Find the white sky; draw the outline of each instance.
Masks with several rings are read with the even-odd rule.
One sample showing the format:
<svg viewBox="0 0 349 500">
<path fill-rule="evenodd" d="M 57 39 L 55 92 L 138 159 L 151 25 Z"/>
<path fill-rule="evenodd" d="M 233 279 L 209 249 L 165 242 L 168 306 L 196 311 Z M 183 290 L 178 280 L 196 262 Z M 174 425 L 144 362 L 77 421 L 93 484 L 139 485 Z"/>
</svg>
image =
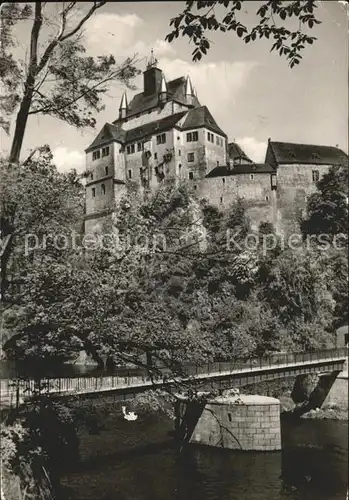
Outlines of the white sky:
<svg viewBox="0 0 349 500">
<path fill-rule="evenodd" d="M 332 1 L 318 2 L 318 14 L 323 23 L 312 30 L 312 34 L 319 38 L 314 44 L 307 47 L 300 65 L 292 69 L 288 67 L 286 60 L 275 53 L 269 53 L 270 42 L 262 40 L 247 45 L 232 34 L 213 33 L 210 38 L 213 42 L 212 49 L 200 63 L 191 62 L 192 48 L 186 40 L 175 41 L 170 45 L 164 41 L 169 29 L 169 19 L 180 11 L 184 2 L 108 2 L 86 25 L 84 37 L 87 54 L 95 55 L 112 53 L 118 61 L 137 52 L 141 60 L 140 69 L 145 69 L 146 58 L 152 48 L 167 79 L 190 75 L 201 103 L 207 105 L 218 124 L 228 135 L 230 141 L 235 139 L 254 161 L 263 161 L 268 137 L 272 140 L 337 145 L 348 152 L 348 23 L 345 5 Z M 79 131 L 56 119 L 36 116 L 30 118 L 24 143 L 23 156 L 33 147 L 46 143 L 50 144 L 58 167 L 64 171 L 72 167 L 82 170 L 84 163 L 84 151 L 106 121 L 112 122 L 117 116 L 120 98 L 124 89 L 120 86 L 112 88 L 105 99 L 106 110 L 98 115 L 96 129 Z M 255 13 L 260 2 L 249 1 L 243 7 L 247 25 L 253 23 L 256 18 Z M 9 148 L 10 138 L 1 132 L 1 143 L 3 151 Z M 22 29 L 18 37 L 25 46 L 29 33 Z M 138 92 L 142 91 L 142 74 L 136 81 Z M 133 93 L 128 92 L 129 101 Z"/>
</svg>

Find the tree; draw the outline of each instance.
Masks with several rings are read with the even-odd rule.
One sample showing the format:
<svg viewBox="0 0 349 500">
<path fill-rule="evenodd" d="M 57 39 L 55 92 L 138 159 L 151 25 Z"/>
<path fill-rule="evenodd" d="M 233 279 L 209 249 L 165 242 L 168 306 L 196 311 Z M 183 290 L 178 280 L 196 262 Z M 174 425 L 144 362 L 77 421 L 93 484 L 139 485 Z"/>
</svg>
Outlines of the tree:
<svg viewBox="0 0 349 500">
<path fill-rule="evenodd" d="M 31 266 L 46 259 L 65 259 L 65 253 L 57 250 L 53 241 L 57 240 L 57 246 L 61 246 L 65 239 L 71 240 L 74 230 L 78 236 L 81 232 L 81 227 L 84 210 L 84 191 L 78 175 L 73 170 L 68 173 L 59 173 L 52 162 L 52 154 L 49 148 L 47 146 L 40 148 L 26 160 L 25 165 L 10 164 L 4 158 L 0 162 L 0 174 L 1 178 L 0 191 L 1 255 L 1 302 L 20 303 L 20 297 L 27 292 L 26 287 L 18 294 L 15 289 L 9 290 L 9 285 L 15 283 L 23 285 L 23 281 Z M 67 251 L 71 250 L 71 245 L 67 245 Z"/>
<path fill-rule="evenodd" d="M 35 2 L 35 4 L 4 3 L 1 7 L 1 18 L 2 28 L 0 38 L 1 47 L 0 60 L 0 75 L 4 84 L 5 94 L 1 97 L 0 106 L 3 117 L 0 124 L 9 132 L 9 119 L 18 107 L 9 160 L 13 163 L 18 163 L 29 116 L 41 114 L 51 115 L 79 128 L 95 125 L 96 121 L 93 115 L 103 109 L 101 99 L 111 82 L 122 82 L 130 87 L 132 78 L 139 73 L 135 66 L 135 58 L 127 58 L 121 65 L 117 65 L 112 55 L 95 58 L 85 55 L 85 48 L 81 42 L 82 30 L 88 21 L 106 2 L 101 1 L 93 3 L 87 10 L 77 2 L 62 2 L 60 11 L 56 17 L 52 11 L 52 4 L 45 2 Z M 16 60 L 10 51 L 15 45 L 12 29 L 20 25 L 26 28 L 29 23 L 31 26 L 28 49 L 28 61 Z"/>
<path fill-rule="evenodd" d="M 325 235 L 329 236 L 331 240 L 337 235 L 342 235 L 344 236 L 348 234 L 348 203 L 349 189 L 348 184 L 349 180 L 348 175 L 349 170 L 347 165 L 337 165 L 331 167 L 328 173 L 326 174 L 318 181 L 317 186 L 318 191 L 311 196 L 307 203 L 307 215 L 301 222 L 301 229 L 304 237 L 312 235 Z"/>
<path fill-rule="evenodd" d="M 298 0 L 287 2 L 279 0 L 270 0 L 262 2 L 256 13 L 259 22 L 250 29 L 243 24 L 243 12 L 246 6 L 251 6 L 251 2 L 222 0 L 210 1 L 198 1 L 188 0 L 186 4 L 186 8 L 169 22 L 173 29 L 165 38 L 169 43 L 181 35 L 188 38 L 195 47 L 192 53 L 193 61 L 198 61 L 210 50 L 211 42 L 207 37 L 207 33 L 214 31 L 229 32 L 242 39 L 246 43 L 250 43 L 262 38 L 270 39 L 273 43 L 270 51 L 275 50 L 288 61 L 291 68 L 299 63 L 302 57 L 301 53 L 305 48 L 307 44 L 313 44 L 317 37 L 307 35 L 305 29 L 311 29 L 322 22 L 317 19 L 315 14 L 317 6 L 315 0 Z"/>
<path fill-rule="evenodd" d="M 308 249 L 305 245 L 296 250 L 286 249 L 277 256 L 272 265 L 267 266 L 263 263 L 262 279 L 258 288 L 258 299 L 269 304 L 273 315 L 277 316 L 281 327 L 285 332 L 284 337 L 286 349 L 302 350 L 306 351 L 312 349 L 327 347 L 333 344 L 333 334 L 335 304 L 330 281 L 326 279 L 328 270 L 327 261 L 327 255 L 315 248 Z"/>
</svg>

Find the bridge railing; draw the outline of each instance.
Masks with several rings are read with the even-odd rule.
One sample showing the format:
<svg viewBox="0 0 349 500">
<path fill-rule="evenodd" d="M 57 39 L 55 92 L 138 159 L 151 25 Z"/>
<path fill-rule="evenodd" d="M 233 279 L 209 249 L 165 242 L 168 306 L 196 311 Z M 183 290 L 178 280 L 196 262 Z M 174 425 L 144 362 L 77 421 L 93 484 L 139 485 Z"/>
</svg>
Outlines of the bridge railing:
<svg viewBox="0 0 349 500">
<path fill-rule="evenodd" d="M 91 392 L 116 388 L 125 388 L 140 385 L 152 385 L 152 380 L 147 374 L 135 375 L 129 370 L 125 376 L 111 375 L 95 377 L 57 378 L 47 378 L 40 380 L 14 380 L 6 379 L 0 381 L 0 393 L 1 397 L 17 395 L 22 397 L 40 392 L 61 393 L 72 393 Z M 292 365 L 299 365 L 312 362 L 341 359 L 348 356 L 348 347 L 341 347 L 305 353 L 274 353 L 269 356 L 244 360 L 237 360 L 209 363 L 199 366 L 190 365 L 185 367 L 184 371 L 188 377 L 202 377 L 217 374 L 224 374 L 242 371 L 257 371 L 268 368 Z M 163 375 L 168 374 L 169 370 L 162 370 Z M 158 380 L 162 380 L 160 376 Z"/>
</svg>

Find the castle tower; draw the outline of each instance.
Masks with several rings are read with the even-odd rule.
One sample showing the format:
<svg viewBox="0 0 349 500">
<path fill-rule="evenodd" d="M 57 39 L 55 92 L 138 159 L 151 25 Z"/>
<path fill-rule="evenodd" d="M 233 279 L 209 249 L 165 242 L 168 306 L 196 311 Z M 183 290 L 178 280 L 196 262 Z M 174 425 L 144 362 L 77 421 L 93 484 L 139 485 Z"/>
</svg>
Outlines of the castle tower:
<svg viewBox="0 0 349 500">
<path fill-rule="evenodd" d="M 126 117 L 127 116 L 128 104 L 127 98 L 126 91 L 124 91 L 121 101 L 119 109 L 119 119 L 122 119 Z"/>
<path fill-rule="evenodd" d="M 148 62 L 146 70 L 143 73 L 143 87 L 144 95 L 151 95 L 159 93 L 162 83 L 163 72 L 157 66 L 158 61 L 154 56 L 152 49 L 151 56 Z"/>
<path fill-rule="evenodd" d="M 167 98 L 167 86 L 166 81 L 164 75 L 162 75 L 161 86 L 159 96 L 159 101 L 162 105 L 163 104 L 166 102 Z"/>
<path fill-rule="evenodd" d="M 186 100 L 189 105 L 193 105 L 195 96 L 193 87 L 189 76 L 187 76 L 186 81 L 185 88 L 185 92 Z"/>
</svg>

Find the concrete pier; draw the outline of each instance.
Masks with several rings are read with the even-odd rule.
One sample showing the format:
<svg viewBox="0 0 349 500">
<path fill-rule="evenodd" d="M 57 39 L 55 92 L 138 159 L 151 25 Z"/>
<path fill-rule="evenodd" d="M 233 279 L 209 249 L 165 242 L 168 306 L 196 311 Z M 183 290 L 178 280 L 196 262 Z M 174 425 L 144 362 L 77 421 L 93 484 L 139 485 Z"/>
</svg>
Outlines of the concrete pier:
<svg viewBox="0 0 349 500">
<path fill-rule="evenodd" d="M 340 404 L 348 406 L 348 360 L 347 358 L 343 371 L 339 373 L 329 392 L 325 401 L 325 404 L 330 403 Z"/>
<path fill-rule="evenodd" d="M 230 449 L 268 451 L 281 450 L 280 403 L 278 399 L 256 395 L 227 395 L 208 400 L 204 403 L 188 402 L 184 397 L 177 407 L 177 431 L 182 430 L 182 437 L 188 442 Z"/>
</svg>

